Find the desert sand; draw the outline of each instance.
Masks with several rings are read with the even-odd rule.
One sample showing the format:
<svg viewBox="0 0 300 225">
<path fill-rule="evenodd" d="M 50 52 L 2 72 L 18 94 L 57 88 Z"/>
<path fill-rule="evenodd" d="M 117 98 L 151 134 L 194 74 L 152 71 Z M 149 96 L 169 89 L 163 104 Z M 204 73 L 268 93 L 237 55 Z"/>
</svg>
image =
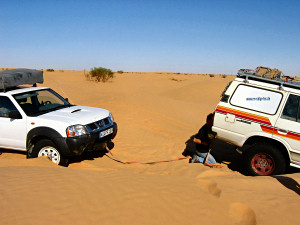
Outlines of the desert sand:
<svg viewBox="0 0 300 225">
<path fill-rule="evenodd" d="M 119 163 L 102 154 L 91 154 L 75 158 L 67 168 L 57 166 L 45 158 L 27 159 L 25 153 L 6 150 L 0 156 L 0 224 L 20 224 L 24 225 L 43 224 L 154 224 L 244 224 L 300 224 L 299 210 L 300 206 L 300 171 L 294 168 L 287 174 L 275 177 L 253 177 L 245 176 L 241 173 L 240 156 L 231 145 L 217 140 L 212 153 L 223 168 L 210 168 L 200 164 L 189 164 L 187 159 L 151 165 L 141 164 L 125 164 Z M 85 71 L 56 71 L 54 72 L 44 72 L 44 84 L 38 85 L 51 87 L 74 104 L 105 108 L 112 112 L 119 128 L 112 153 L 115 157 L 124 161 L 149 162 L 181 158 L 186 147 L 192 147 L 191 138 L 205 122 L 206 115 L 214 110 L 220 98 L 220 94 L 226 85 L 234 76 L 223 77 L 219 75 L 212 77 L 208 75 L 159 73 L 130 73 L 116 74 L 114 79 L 106 83 L 98 83 L 87 81 L 84 75 Z"/>
</svg>

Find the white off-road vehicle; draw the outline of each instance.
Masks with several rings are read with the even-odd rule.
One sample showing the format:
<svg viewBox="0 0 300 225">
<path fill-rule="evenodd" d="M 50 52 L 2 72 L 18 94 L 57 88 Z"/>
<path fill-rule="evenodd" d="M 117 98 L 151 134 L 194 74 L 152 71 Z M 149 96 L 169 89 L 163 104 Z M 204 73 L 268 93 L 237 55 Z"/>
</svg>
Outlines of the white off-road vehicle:
<svg viewBox="0 0 300 225">
<path fill-rule="evenodd" d="M 238 72 L 238 76 L 230 83 L 227 86 L 223 92 L 221 100 L 215 110 L 214 124 L 212 130 L 218 133 L 216 137 L 237 146 L 239 151 L 243 154 L 244 168 L 246 173 L 250 175 L 267 175 L 280 174 L 285 172 L 288 165 L 300 168 L 300 87 L 300 83 L 287 79 L 280 78 L 280 74 L 276 74 L 260 75 L 254 70 L 243 69 Z"/>
<path fill-rule="evenodd" d="M 46 156 L 55 163 L 64 166 L 68 166 L 68 159 L 70 156 L 79 155 L 86 151 L 102 150 L 116 135 L 117 131 L 117 125 L 113 120 L 112 114 L 107 110 L 98 108 L 73 105 L 50 88 L 42 87 L 36 87 L 36 83 L 43 83 L 43 71 L 24 69 L 16 69 L 14 70 L 6 70 L 0 72 L 0 148 L 27 151 L 27 158 Z M 20 87 L 24 84 L 30 84 L 34 87 Z"/>
</svg>

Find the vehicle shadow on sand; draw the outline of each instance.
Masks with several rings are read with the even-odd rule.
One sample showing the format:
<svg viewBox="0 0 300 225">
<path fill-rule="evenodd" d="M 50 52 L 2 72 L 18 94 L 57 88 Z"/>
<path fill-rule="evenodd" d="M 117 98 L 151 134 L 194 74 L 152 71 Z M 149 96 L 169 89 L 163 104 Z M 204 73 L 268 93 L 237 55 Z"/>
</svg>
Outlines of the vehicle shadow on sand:
<svg viewBox="0 0 300 225">
<path fill-rule="evenodd" d="M 289 189 L 293 191 L 297 194 L 300 195 L 300 186 L 298 182 L 291 178 L 286 176 L 281 176 L 273 175 L 275 176 L 270 176 L 276 179 L 284 186 Z"/>
<path fill-rule="evenodd" d="M 212 154 L 215 158 L 217 162 L 223 163 L 227 165 L 229 169 L 233 170 L 231 171 L 236 171 L 241 173 L 244 174 L 243 170 L 242 159 L 242 155 L 237 152 L 236 150 L 236 146 L 234 146 L 230 144 L 220 140 L 216 139 L 213 147 L 211 152 Z"/>
<path fill-rule="evenodd" d="M 211 151 L 210 154 L 212 154 L 218 163 L 222 163 L 227 165 L 229 169 L 242 173 L 242 157 L 236 150 L 235 152 L 236 147 L 230 144 L 220 140 L 216 139 L 213 146 Z M 195 152 L 196 149 L 195 144 L 193 141 L 194 135 L 193 135 L 185 142 L 186 146 L 186 147 L 183 152 L 182 155 L 187 156 L 192 156 L 193 152 Z"/>
<path fill-rule="evenodd" d="M 94 160 L 98 158 L 101 158 L 108 153 L 110 153 L 105 149 L 101 150 L 99 150 L 87 152 L 84 152 L 82 155 L 78 156 L 73 156 L 69 158 L 69 164 L 83 162 L 81 161 L 90 160 Z M 115 143 L 111 142 L 107 144 L 107 148 L 108 146 L 109 150 L 112 150 L 114 148 L 114 144 Z"/>
<path fill-rule="evenodd" d="M 246 175 L 244 171 L 243 170 L 243 159 L 242 155 L 237 152 L 235 146 L 223 141 L 216 139 L 212 149 L 211 153 L 214 157 L 218 163 L 222 163 L 227 165 L 229 169 L 233 170 L 231 171 L 236 171 L 244 175 Z M 183 153 L 181 153 L 185 156 L 191 156 L 195 150 L 195 144 L 193 141 L 194 135 L 193 135 L 185 142 L 186 146 Z M 300 173 L 300 169 L 299 168 L 289 167 L 286 172 L 285 174 L 287 174 Z M 285 181 L 288 179 L 283 180 Z M 278 179 L 277 180 L 280 182 Z"/>
<path fill-rule="evenodd" d="M 16 154 L 16 153 L 21 155 L 25 155 L 26 156 L 27 155 L 25 151 L 15 150 L 5 149 L 1 149 L 0 147 L 0 155 L 3 153 L 11 153 Z"/>
<path fill-rule="evenodd" d="M 69 158 L 69 164 L 83 162 L 81 161 L 90 160 L 94 160 L 97 158 L 102 158 L 106 153 L 107 155 L 108 151 L 104 149 L 104 150 L 95 151 L 83 153 L 82 155 L 78 156 L 73 156 Z M 0 159 L 2 154 L 3 153 L 4 153 L 3 156 L 5 153 L 14 154 L 24 155 L 24 158 L 27 158 L 27 154 L 26 151 L 11 150 L 7 149 L 1 149 L 0 147 Z"/>
<path fill-rule="evenodd" d="M 105 150 L 101 150 L 99 151 L 84 152 L 82 155 L 78 156 L 73 156 L 69 158 L 69 164 L 78 163 L 82 162 L 83 161 L 90 160 L 94 160 L 98 158 L 101 158 L 107 153 L 109 152 Z"/>
</svg>

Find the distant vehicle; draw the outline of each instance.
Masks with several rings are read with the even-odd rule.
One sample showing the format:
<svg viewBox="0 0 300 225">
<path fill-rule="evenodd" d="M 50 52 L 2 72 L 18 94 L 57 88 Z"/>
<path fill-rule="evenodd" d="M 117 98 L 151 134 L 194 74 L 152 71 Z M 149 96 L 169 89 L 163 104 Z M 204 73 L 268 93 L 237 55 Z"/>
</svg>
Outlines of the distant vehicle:
<svg viewBox="0 0 300 225">
<path fill-rule="evenodd" d="M 117 134 L 117 125 L 113 120 L 112 114 L 107 110 L 99 108 L 72 105 L 68 101 L 51 89 L 46 87 L 36 87 L 36 83 L 43 83 L 43 71 L 24 69 L 0 71 L 0 148 L 26 151 L 28 158 L 46 156 L 55 163 L 64 166 L 68 166 L 68 157 L 76 155 L 80 155 L 84 152 L 105 149 L 107 143 L 111 141 Z M 33 84 L 33 87 L 19 87 L 23 84 Z"/>
<path fill-rule="evenodd" d="M 300 104 L 300 83 L 298 82 L 285 80 L 280 78 L 278 72 L 274 73 L 268 72 L 268 76 L 257 74 L 251 70 L 244 69 L 239 71 L 238 75 L 223 91 L 221 100 L 215 110 L 214 124 L 212 129 L 217 133 L 217 137 L 238 147 L 243 156 L 245 172 L 250 175 L 267 175 L 280 174 L 285 172 L 288 165 L 295 167 L 300 168 Z"/>
</svg>

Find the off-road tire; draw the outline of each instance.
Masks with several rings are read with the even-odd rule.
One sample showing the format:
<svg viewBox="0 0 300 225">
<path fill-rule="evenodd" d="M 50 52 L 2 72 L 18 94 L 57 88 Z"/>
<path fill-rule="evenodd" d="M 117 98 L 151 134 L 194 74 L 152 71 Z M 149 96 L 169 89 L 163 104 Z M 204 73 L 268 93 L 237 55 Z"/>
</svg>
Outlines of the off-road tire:
<svg viewBox="0 0 300 225">
<path fill-rule="evenodd" d="M 32 156 L 33 158 L 37 157 L 44 156 L 48 157 L 52 162 L 57 164 L 63 166 L 67 167 L 69 163 L 68 158 L 62 155 L 56 146 L 51 140 L 47 139 L 42 139 L 35 144 L 32 151 Z"/>
<path fill-rule="evenodd" d="M 256 143 L 247 149 L 243 156 L 244 166 L 244 171 L 246 175 L 261 176 L 280 174 L 284 173 L 286 168 L 286 161 L 283 155 L 278 148 L 273 145 L 266 143 Z"/>
</svg>

